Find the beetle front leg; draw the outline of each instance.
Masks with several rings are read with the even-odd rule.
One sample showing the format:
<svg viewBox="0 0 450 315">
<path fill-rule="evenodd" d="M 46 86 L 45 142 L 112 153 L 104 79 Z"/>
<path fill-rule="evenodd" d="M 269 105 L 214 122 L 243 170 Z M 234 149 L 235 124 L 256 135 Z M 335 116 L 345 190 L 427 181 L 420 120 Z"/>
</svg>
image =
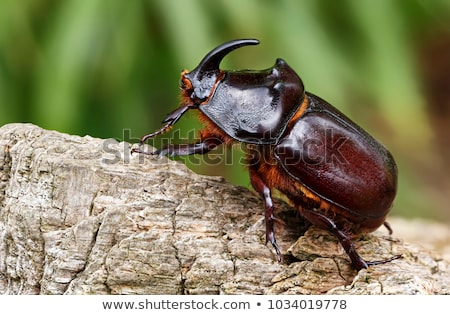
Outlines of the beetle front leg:
<svg viewBox="0 0 450 315">
<path fill-rule="evenodd" d="M 281 255 L 280 250 L 277 244 L 274 233 L 274 223 L 275 219 L 274 214 L 274 207 L 270 189 L 264 182 L 254 169 L 250 168 L 250 180 L 253 187 L 262 197 L 265 203 L 265 214 L 266 236 L 266 243 L 270 242 L 276 251 L 277 257 L 278 262 L 281 262 Z"/>
<path fill-rule="evenodd" d="M 162 148 L 149 153 L 138 150 L 134 150 L 134 152 L 142 153 L 152 155 L 158 155 L 158 157 L 166 156 L 166 155 L 171 157 L 178 156 L 184 156 L 194 154 L 205 154 L 224 142 L 218 137 L 210 137 L 206 138 L 199 142 L 190 144 L 173 144 L 167 145 Z"/>
</svg>

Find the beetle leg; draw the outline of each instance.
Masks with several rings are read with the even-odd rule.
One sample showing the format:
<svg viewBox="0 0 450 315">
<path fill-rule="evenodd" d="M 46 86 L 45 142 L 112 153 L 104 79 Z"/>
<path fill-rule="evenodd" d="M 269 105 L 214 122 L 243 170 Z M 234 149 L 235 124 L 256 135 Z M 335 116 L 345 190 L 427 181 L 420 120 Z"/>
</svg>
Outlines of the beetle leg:
<svg viewBox="0 0 450 315">
<path fill-rule="evenodd" d="M 393 231 L 391 226 L 386 220 L 383 224 L 388 231 L 389 235 L 392 235 Z"/>
<path fill-rule="evenodd" d="M 187 104 L 189 105 L 184 105 L 176 109 L 167 115 L 167 117 L 161 122 L 165 124 L 165 125 L 159 129 L 152 133 L 145 135 L 141 138 L 140 143 L 142 144 L 147 140 L 163 133 L 169 130 L 180 118 L 184 113 L 190 109 L 194 108 L 194 106 Z"/>
<path fill-rule="evenodd" d="M 167 155 L 172 157 L 175 156 L 184 156 L 194 154 L 204 154 L 210 151 L 223 142 L 220 138 L 214 137 L 204 139 L 200 142 L 189 144 L 174 144 L 168 145 L 151 153 L 153 155 L 157 155 L 160 157 Z"/>
<path fill-rule="evenodd" d="M 336 236 L 346 252 L 349 256 L 352 262 L 352 266 L 357 270 L 368 268 L 368 263 L 363 259 L 359 255 L 356 251 L 355 247 L 351 240 L 349 236 L 345 234 L 342 230 L 340 230 L 332 220 L 323 214 L 316 211 L 303 208 L 302 215 L 314 225 L 318 227 L 329 231 Z"/>
<path fill-rule="evenodd" d="M 358 271 L 371 265 L 375 265 L 382 264 L 398 259 L 402 257 L 402 255 L 395 255 L 387 259 L 376 261 L 366 261 L 358 254 L 354 245 L 349 236 L 345 234 L 342 230 L 340 230 L 332 220 L 324 215 L 316 211 L 307 209 L 303 209 L 302 213 L 306 219 L 316 226 L 324 229 L 329 231 L 337 237 L 344 249 L 351 259 L 352 265 Z"/>
<path fill-rule="evenodd" d="M 274 248 L 276 252 L 278 261 L 281 262 L 281 255 L 280 250 L 277 244 L 274 233 L 274 223 L 275 219 L 274 214 L 274 207 L 270 189 L 263 181 L 256 171 L 250 168 L 250 180 L 253 187 L 262 197 L 265 203 L 265 214 L 266 236 L 266 243 L 270 242 Z"/>
</svg>

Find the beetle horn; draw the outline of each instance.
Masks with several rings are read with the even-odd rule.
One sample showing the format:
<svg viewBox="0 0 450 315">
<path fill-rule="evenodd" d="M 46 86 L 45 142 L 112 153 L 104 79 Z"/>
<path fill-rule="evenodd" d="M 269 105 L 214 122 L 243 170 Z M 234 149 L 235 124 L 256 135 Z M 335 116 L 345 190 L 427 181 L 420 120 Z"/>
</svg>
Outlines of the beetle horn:
<svg viewBox="0 0 450 315">
<path fill-rule="evenodd" d="M 243 46 L 251 45 L 255 45 L 259 43 L 259 41 L 255 39 L 239 39 L 237 40 L 229 41 L 217 47 L 207 54 L 193 72 L 214 72 L 219 70 L 220 63 L 225 56 L 232 51 Z"/>
<path fill-rule="evenodd" d="M 190 80 L 194 88 L 195 96 L 200 99 L 204 99 L 208 97 L 212 87 L 215 83 L 220 72 L 220 63 L 225 56 L 232 51 L 243 46 L 260 44 L 257 39 L 239 39 L 237 40 L 229 41 L 215 48 L 206 55 L 195 69 L 185 75 L 186 78 Z"/>
</svg>

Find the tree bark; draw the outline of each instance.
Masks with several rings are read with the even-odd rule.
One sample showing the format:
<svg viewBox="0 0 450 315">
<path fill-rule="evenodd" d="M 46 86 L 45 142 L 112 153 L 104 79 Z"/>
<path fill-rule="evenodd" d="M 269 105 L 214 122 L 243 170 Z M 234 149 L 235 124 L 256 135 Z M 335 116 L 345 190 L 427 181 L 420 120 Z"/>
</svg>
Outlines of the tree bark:
<svg viewBox="0 0 450 315">
<path fill-rule="evenodd" d="M 404 258 L 356 272 L 350 268 L 349 260 L 336 238 L 327 232 L 308 226 L 297 213 L 282 201 L 276 201 L 277 215 L 285 224 L 276 223 L 276 236 L 285 259 L 279 264 L 270 245 L 266 245 L 263 202 L 256 194 L 242 187 L 233 186 L 220 178 L 195 174 L 181 163 L 137 154 L 130 155 L 130 144 L 113 140 L 74 136 L 45 130 L 30 124 L 9 124 L 0 128 L 0 292 L 4 294 L 283 294 L 450 294 L 449 257 L 391 237 L 384 229 L 354 240 L 359 252 L 366 260 L 378 260 L 402 253 Z"/>
</svg>

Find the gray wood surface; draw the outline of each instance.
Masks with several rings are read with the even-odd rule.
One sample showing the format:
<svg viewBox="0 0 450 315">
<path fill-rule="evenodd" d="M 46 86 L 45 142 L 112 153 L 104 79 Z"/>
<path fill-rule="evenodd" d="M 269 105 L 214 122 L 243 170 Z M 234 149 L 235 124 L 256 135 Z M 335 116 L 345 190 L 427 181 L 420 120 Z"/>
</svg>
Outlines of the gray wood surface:
<svg viewBox="0 0 450 315">
<path fill-rule="evenodd" d="M 282 201 L 277 202 L 277 216 L 285 222 L 276 226 L 278 243 L 286 256 L 282 264 L 278 263 L 270 245 L 265 245 L 263 201 L 252 191 L 226 183 L 222 178 L 197 175 L 180 163 L 141 155 L 129 156 L 130 144 L 117 142 L 113 140 L 74 136 L 45 130 L 30 124 L 9 124 L 0 128 L 0 293 L 7 294 L 283 294 L 450 294 L 449 257 L 396 238 L 395 229 L 392 237 L 383 229 L 355 240 L 359 253 L 367 260 L 377 260 L 401 253 L 405 258 L 357 272 L 350 268 L 349 259 L 336 239 L 328 233 L 306 225 L 299 215 Z"/>
</svg>

